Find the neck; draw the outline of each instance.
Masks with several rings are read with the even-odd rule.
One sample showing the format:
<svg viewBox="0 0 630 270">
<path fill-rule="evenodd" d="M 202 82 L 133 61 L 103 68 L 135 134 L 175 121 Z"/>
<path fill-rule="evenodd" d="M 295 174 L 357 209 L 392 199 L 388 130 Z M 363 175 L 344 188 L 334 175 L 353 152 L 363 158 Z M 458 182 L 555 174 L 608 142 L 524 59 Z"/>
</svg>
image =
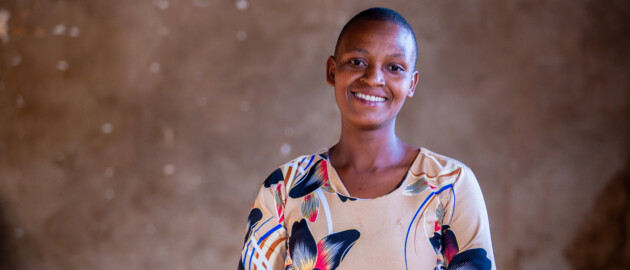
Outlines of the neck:
<svg viewBox="0 0 630 270">
<path fill-rule="evenodd" d="M 355 170 L 362 171 L 375 171 L 398 165 L 405 157 L 408 152 L 412 147 L 407 144 L 398 138 L 395 133 L 395 126 L 393 122 L 388 125 L 377 129 L 363 129 L 349 126 L 342 123 L 342 130 L 340 139 L 338 143 L 330 149 L 329 155 L 334 167 L 339 168 L 344 167 Z"/>
</svg>

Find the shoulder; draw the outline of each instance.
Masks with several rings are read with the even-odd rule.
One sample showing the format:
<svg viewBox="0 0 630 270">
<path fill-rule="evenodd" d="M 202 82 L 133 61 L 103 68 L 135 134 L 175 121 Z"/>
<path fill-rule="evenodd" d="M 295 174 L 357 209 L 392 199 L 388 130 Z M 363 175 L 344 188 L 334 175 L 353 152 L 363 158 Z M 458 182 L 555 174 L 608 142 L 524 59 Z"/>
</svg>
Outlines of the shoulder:
<svg viewBox="0 0 630 270">
<path fill-rule="evenodd" d="M 275 184 L 280 181 L 284 181 L 285 183 L 289 183 L 291 179 L 302 174 L 309 169 L 313 167 L 313 165 L 321 161 L 322 160 L 326 160 L 326 157 L 324 153 L 317 153 L 309 155 L 302 155 L 295 158 L 281 165 L 272 172 L 267 178 L 264 183 L 265 187 L 268 187 Z"/>
<path fill-rule="evenodd" d="M 463 163 L 453 158 L 440 154 L 434 152 L 425 148 L 421 148 L 419 155 L 410 169 L 413 174 L 419 177 L 424 177 L 429 185 L 434 189 L 440 189 L 449 186 L 454 185 L 464 179 L 475 179 L 472 170 Z"/>
<path fill-rule="evenodd" d="M 424 157 L 424 162 L 431 166 L 441 170 L 446 170 L 450 168 L 463 167 L 469 169 L 465 164 L 453 158 L 437 153 L 425 148 L 421 148 L 420 155 Z"/>
</svg>

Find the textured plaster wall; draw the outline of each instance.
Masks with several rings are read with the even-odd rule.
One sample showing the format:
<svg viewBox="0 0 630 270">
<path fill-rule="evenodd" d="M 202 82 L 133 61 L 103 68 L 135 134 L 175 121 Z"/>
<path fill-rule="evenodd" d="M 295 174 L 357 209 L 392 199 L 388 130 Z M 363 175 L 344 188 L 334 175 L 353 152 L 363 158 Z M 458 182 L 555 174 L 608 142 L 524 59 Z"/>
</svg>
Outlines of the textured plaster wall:
<svg viewBox="0 0 630 270">
<path fill-rule="evenodd" d="M 310 153 L 337 142 L 340 122 L 331 89 L 324 81 L 324 65 L 343 23 L 362 8 L 384 5 L 401 11 L 415 29 L 419 40 L 421 81 L 415 97 L 407 102 L 398 120 L 398 134 L 410 142 L 463 161 L 476 171 L 489 211 L 497 263 L 500 269 L 562 269 L 625 268 L 630 264 L 629 224 L 630 110 L 630 6 L 627 1 L 367 1 L 206 0 L 74 1 L 0 0 L 0 269 L 235 269 L 245 220 L 259 185 L 275 167 L 297 155 Z"/>
</svg>

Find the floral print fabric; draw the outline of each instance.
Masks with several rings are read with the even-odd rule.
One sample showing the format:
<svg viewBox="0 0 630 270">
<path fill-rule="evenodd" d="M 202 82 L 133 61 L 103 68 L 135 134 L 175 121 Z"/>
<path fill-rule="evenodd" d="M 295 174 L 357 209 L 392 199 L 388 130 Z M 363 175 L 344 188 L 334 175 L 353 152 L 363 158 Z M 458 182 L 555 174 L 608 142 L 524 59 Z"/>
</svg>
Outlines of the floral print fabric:
<svg viewBox="0 0 630 270">
<path fill-rule="evenodd" d="M 417 269 L 495 269 L 487 212 L 480 188 L 471 170 L 460 162 L 421 148 L 400 187 L 386 195 L 371 199 L 354 198 L 346 190 L 327 157 L 327 153 L 299 157 L 277 169 L 264 181 L 248 218 L 238 269 Z"/>
</svg>

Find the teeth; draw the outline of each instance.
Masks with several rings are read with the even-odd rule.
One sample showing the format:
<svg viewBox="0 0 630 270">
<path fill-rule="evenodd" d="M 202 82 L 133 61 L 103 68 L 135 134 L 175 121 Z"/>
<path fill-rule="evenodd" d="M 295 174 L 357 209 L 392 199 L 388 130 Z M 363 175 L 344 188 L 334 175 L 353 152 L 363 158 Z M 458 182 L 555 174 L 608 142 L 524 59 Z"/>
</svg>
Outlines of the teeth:
<svg viewBox="0 0 630 270">
<path fill-rule="evenodd" d="M 373 96 L 360 93 L 354 93 L 354 95 L 361 99 L 368 100 L 366 101 L 379 102 L 384 102 L 386 99 L 382 97 Z"/>
</svg>

